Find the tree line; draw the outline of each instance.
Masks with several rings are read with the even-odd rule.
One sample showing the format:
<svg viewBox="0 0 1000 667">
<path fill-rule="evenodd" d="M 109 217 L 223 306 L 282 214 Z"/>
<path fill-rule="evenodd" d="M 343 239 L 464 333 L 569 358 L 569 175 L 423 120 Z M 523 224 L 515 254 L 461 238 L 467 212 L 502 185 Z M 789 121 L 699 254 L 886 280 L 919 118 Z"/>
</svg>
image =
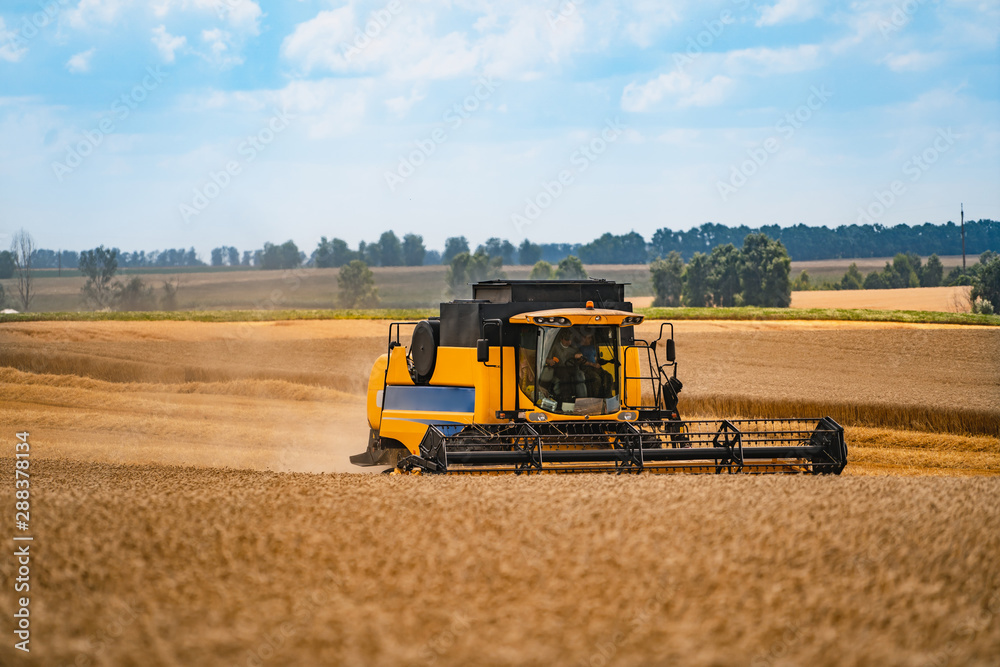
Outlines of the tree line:
<svg viewBox="0 0 1000 667">
<path fill-rule="evenodd" d="M 788 307 L 792 288 L 808 288 L 809 278 L 805 271 L 794 282 L 790 278 L 790 256 L 782 241 L 759 231 L 745 235 L 740 249 L 732 243 L 717 244 L 709 253 L 695 252 L 686 263 L 680 251 L 672 250 L 649 263 L 656 306 L 755 306 Z M 956 267 L 945 277 L 943 265 L 935 253 L 924 264 L 917 253 L 898 253 L 883 269 L 864 276 L 853 262 L 835 289 L 871 289 L 971 285 L 972 312 L 987 313 L 1000 312 L 1000 255 L 987 249 L 967 271 Z M 164 281 L 160 297 L 137 276 L 123 283 L 115 278 L 124 255 L 116 248 L 106 249 L 102 246 L 76 254 L 78 270 L 88 279 L 80 292 L 86 306 L 95 309 L 144 310 L 176 308 L 177 281 Z M 371 308 L 380 302 L 373 275 L 363 257 L 416 263 L 426 255 L 421 236 L 408 234 L 402 242 L 391 232 L 385 232 L 375 244 L 361 244 L 355 254 L 347 254 L 338 276 L 340 306 L 350 308 Z M 494 237 L 471 252 L 465 237 L 448 238 L 442 260 L 447 262 L 446 281 L 451 297 L 467 297 L 470 283 L 505 277 L 502 266 L 516 253 L 512 243 Z M 32 272 L 39 257 L 52 259 L 35 248 L 32 236 L 22 229 L 14 234 L 9 251 L 0 251 L 0 278 L 15 278 L 16 300 L 26 312 L 34 295 Z M 586 278 L 583 259 L 571 254 L 560 259 L 556 266 L 544 259 L 542 249 L 526 240 L 516 250 L 518 260 L 534 259 L 529 277 L 536 280 Z M 298 267 L 307 260 L 291 239 L 280 245 L 268 243 L 250 257 L 263 268 L 286 269 Z M 240 255 L 234 246 L 213 250 L 212 262 L 235 262 Z M 324 246 L 331 251 L 347 247 L 323 239 L 309 261 L 313 265 Z M 620 237 L 620 247 L 635 247 L 633 233 Z M 4 307 L 8 296 L 0 283 L 0 308 Z M 60 266 L 68 258 L 64 251 L 56 256 Z"/>
<path fill-rule="evenodd" d="M 508 240 L 494 236 L 473 250 L 465 236 L 447 237 L 443 250 L 426 249 L 422 236 L 408 232 L 400 239 L 391 229 L 372 242 L 361 241 L 354 249 L 344 239 L 322 237 L 311 253 L 302 252 L 292 239 L 281 244 L 265 243 L 261 249 L 239 251 L 235 246 L 222 246 L 211 249 L 210 266 L 250 267 L 268 270 L 302 267 L 337 268 L 359 259 L 369 266 L 415 266 L 439 264 L 450 265 L 456 255 L 482 253 L 507 265 L 533 266 L 541 260 L 553 265 L 572 255 L 586 264 L 644 264 L 675 251 L 688 263 L 696 253 L 710 254 L 715 247 L 731 244 L 738 247 L 750 233 L 761 233 L 783 244 L 790 257 L 798 261 L 899 255 L 962 254 L 962 240 L 959 226 L 950 221 L 944 224 L 900 225 L 889 227 L 876 224 L 809 227 L 801 224 L 785 228 L 771 225 L 755 228 L 707 223 L 681 232 L 665 228 L 656 231 L 649 242 L 635 231 L 617 235 L 608 232 L 587 243 L 534 243 L 526 239 L 516 246 Z M 151 251 L 117 252 L 121 268 L 206 266 L 193 247 Z M 1000 248 L 1000 222 L 986 219 L 965 223 L 966 253 L 973 256 Z M 33 249 L 32 260 L 34 268 L 74 268 L 79 262 L 79 252 L 66 250 Z M 0 278 L 10 276 L 9 262 L 0 252 Z"/>
</svg>

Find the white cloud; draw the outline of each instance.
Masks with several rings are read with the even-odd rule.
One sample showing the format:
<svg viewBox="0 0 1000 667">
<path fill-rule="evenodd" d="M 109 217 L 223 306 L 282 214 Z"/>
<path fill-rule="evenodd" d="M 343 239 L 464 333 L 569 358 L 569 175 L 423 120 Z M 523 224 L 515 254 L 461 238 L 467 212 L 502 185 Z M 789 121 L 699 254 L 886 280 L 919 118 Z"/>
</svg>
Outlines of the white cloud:
<svg viewBox="0 0 1000 667">
<path fill-rule="evenodd" d="M 317 70 L 336 72 L 360 72 L 379 71 L 394 79 L 429 79 L 448 78 L 472 73 L 478 61 L 477 54 L 470 48 L 464 35 L 456 32 L 438 36 L 432 34 L 433 16 L 411 14 L 357 15 L 350 4 L 338 9 L 322 11 L 314 18 L 300 24 L 282 45 L 282 55 L 307 73 Z"/>
<path fill-rule="evenodd" d="M 182 107 L 191 113 L 230 111 L 269 117 L 280 111 L 289 115 L 291 127 L 302 128 L 310 140 L 348 136 L 357 131 L 367 118 L 367 105 L 373 86 L 372 80 L 360 78 L 326 78 L 328 79 L 292 81 L 282 89 L 242 91 L 214 91 L 208 95 L 190 96 L 183 100 Z"/>
<path fill-rule="evenodd" d="M 776 49 L 760 47 L 731 51 L 727 53 L 712 53 L 701 55 L 696 64 L 697 75 L 677 69 L 641 84 L 634 82 L 628 84 L 622 93 L 621 104 L 623 110 L 640 112 L 652 110 L 660 106 L 661 102 L 668 106 L 685 107 L 702 107 L 718 105 L 725 101 L 736 84 L 737 79 L 749 77 L 764 77 L 812 70 L 822 66 L 822 49 L 817 45 L 799 45 L 801 46 Z"/>
<path fill-rule="evenodd" d="M 25 48 L 19 48 L 14 40 L 19 36 L 16 31 L 7 30 L 4 19 L 0 16 L 0 60 L 4 60 L 10 62 L 18 62 L 28 50 Z"/>
<path fill-rule="evenodd" d="M 173 36 L 168 33 L 164 25 L 160 25 L 152 30 L 153 35 L 152 41 L 157 48 L 164 62 L 169 63 L 173 63 L 175 59 L 175 52 L 186 44 L 186 37 L 182 36 Z"/>
<path fill-rule="evenodd" d="M 347 47 L 353 39 L 354 12 L 351 6 L 347 5 L 335 10 L 322 11 L 315 17 L 296 26 L 292 34 L 285 38 L 281 48 L 282 55 L 287 59 L 294 61 L 307 73 L 318 67 L 340 72 L 348 67 Z"/>
<path fill-rule="evenodd" d="M 823 0 L 778 0 L 775 4 L 761 8 L 761 16 L 756 23 L 758 27 L 805 21 L 819 14 L 822 9 Z"/>
<path fill-rule="evenodd" d="M 72 73 L 85 73 L 90 71 L 91 60 L 97 48 L 92 48 L 76 54 L 70 57 L 66 64 L 67 69 Z"/>
<path fill-rule="evenodd" d="M 655 78 L 644 84 L 631 83 L 626 86 L 622 94 L 621 105 L 623 110 L 631 112 L 643 112 L 652 110 L 660 106 L 661 102 L 671 102 L 678 107 L 694 107 L 713 106 L 719 104 L 725 100 L 734 83 L 732 79 L 723 75 L 716 75 L 707 81 L 696 81 L 688 74 L 678 71 L 674 71 Z"/>
<path fill-rule="evenodd" d="M 159 0 L 152 8 L 155 16 L 162 20 L 173 11 L 191 11 L 215 14 L 218 18 L 226 21 L 230 29 L 242 34 L 257 35 L 260 31 L 259 22 L 263 15 L 261 8 L 255 0 Z"/>
<path fill-rule="evenodd" d="M 728 73 L 764 76 L 792 73 L 812 70 L 821 66 L 821 47 L 813 44 L 805 44 L 795 47 L 776 48 L 760 47 L 731 51 L 725 55 L 723 64 Z"/>
<path fill-rule="evenodd" d="M 201 39 L 209 47 L 209 55 L 203 56 L 210 61 L 223 68 L 229 67 L 235 65 L 242 64 L 243 60 L 242 56 L 236 54 L 232 48 L 232 34 L 219 28 L 215 28 L 210 30 L 203 30 L 201 34 Z"/>
<path fill-rule="evenodd" d="M 405 117 L 413 106 L 417 103 L 426 98 L 426 94 L 419 92 L 415 87 L 411 92 L 409 96 L 400 96 L 388 99 L 385 102 L 387 108 L 395 115 L 400 118 Z"/>
<path fill-rule="evenodd" d="M 492 4 L 474 7 L 481 13 L 468 31 L 450 29 L 454 22 L 430 10 L 408 11 L 405 4 L 399 13 L 381 12 L 361 13 L 350 3 L 337 9 L 321 11 L 313 18 L 298 25 L 284 41 L 281 51 L 283 58 L 304 73 L 319 71 L 381 74 L 390 79 L 407 81 L 464 77 L 483 72 L 505 79 L 532 80 L 543 75 L 544 70 L 560 65 L 585 44 L 586 26 L 578 10 L 553 22 L 545 9 L 534 6 L 496 6 Z M 449 26 L 446 32 L 441 30 L 442 25 Z"/>
<path fill-rule="evenodd" d="M 912 71 L 922 71 L 938 65 L 942 62 L 943 58 L 942 54 L 916 51 L 910 51 L 910 52 L 898 54 L 888 54 L 880 61 L 895 72 Z"/>
<path fill-rule="evenodd" d="M 644 49 L 652 45 L 665 29 L 681 21 L 675 6 L 658 0 L 651 2 L 647 0 L 633 5 L 629 8 L 638 15 L 624 26 L 624 31 L 635 44 Z"/>
<path fill-rule="evenodd" d="M 66 18 L 70 25 L 77 29 L 86 29 L 97 23 L 108 24 L 112 23 L 124 8 L 132 4 L 132 0 L 80 0 L 77 7 L 66 12 Z"/>
</svg>

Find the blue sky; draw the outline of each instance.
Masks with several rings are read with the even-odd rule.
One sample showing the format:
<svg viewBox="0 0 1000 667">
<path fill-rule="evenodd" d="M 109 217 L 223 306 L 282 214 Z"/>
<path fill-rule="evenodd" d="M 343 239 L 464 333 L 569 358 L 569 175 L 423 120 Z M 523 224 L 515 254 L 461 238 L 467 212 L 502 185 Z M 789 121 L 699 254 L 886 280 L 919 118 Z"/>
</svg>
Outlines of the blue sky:
<svg viewBox="0 0 1000 667">
<path fill-rule="evenodd" d="M 465 235 L 475 244 L 491 236 L 539 242 L 587 241 L 605 232 L 637 231 L 649 240 L 657 228 L 685 229 L 709 221 L 732 225 L 944 222 L 956 219 L 961 201 L 969 218 L 1000 218 L 1000 6 L 994 1 L 868 0 L 846 3 L 800 0 L 694 2 L 543 0 L 538 2 L 381 0 L 369 2 L 214 0 L 43 0 L 0 4 L 0 237 L 24 226 L 42 247 L 80 249 L 105 244 L 131 250 L 195 246 L 204 257 L 218 244 L 250 249 L 292 238 L 308 253 L 321 236 L 372 241 L 385 229 L 422 234 L 428 247 L 440 249 L 446 236 Z"/>
</svg>

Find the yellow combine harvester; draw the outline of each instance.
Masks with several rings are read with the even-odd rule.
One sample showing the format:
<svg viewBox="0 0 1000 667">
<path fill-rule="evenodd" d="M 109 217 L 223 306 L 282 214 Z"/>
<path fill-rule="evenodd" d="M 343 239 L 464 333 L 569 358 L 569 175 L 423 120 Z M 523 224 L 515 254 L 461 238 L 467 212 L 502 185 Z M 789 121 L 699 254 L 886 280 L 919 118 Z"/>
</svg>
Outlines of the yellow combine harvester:
<svg viewBox="0 0 1000 667">
<path fill-rule="evenodd" d="M 624 284 L 604 280 L 516 281 L 497 280 L 474 284 L 473 299 L 440 304 L 440 317 L 414 322 L 390 323 L 388 351 L 375 362 L 369 377 L 367 415 L 371 431 L 367 451 L 351 457 L 352 463 L 363 466 L 390 466 L 401 472 L 444 473 L 640 472 L 733 473 L 840 473 L 846 464 L 847 451 L 842 428 L 830 418 L 784 419 L 681 420 L 677 406 L 681 383 L 677 378 L 672 323 L 662 323 L 656 341 L 638 339 L 633 328 L 644 320 L 624 298 Z M 403 327 L 413 326 L 409 348 L 400 343 Z"/>
</svg>

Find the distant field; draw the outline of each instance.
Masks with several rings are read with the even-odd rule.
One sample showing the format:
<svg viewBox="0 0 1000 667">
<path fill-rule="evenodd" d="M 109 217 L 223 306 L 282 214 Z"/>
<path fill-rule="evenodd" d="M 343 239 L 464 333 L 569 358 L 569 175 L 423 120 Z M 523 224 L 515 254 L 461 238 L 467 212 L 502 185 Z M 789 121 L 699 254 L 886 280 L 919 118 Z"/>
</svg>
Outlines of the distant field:
<svg viewBox="0 0 1000 667">
<path fill-rule="evenodd" d="M 967 286 L 940 287 L 868 290 L 848 290 L 838 291 L 832 290 L 798 291 L 792 293 L 791 308 L 832 308 L 912 310 L 962 313 L 969 312 L 969 296 L 971 288 Z"/>
<path fill-rule="evenodd" d="M 336 307 L 338 268 L 323 269 L 299 269 L 294 271 L 228 270 L 145 273 L 140 277 L 161 294 L 163 282 L 169 279 L 179 281 L 178 308 L 184 310 L 227 309 L 327 309 Z M 372 267 L 383 308 L 417 308 L 437 306 L 442 300 L 446 300 L 445 265 L 420 267 Z M 82 309 L 80 291 L 86 281 L 78 274 L 64 271 L 63 277 L 48 276 L 36 282 L 36 296 L 31 309 L 36 312 L 73 311 Z M 629 295 L 651 295 L 648 267 L 644 265 L 595 265 L 588 267 L 592 276 L 633 284 L 626 289 Z M 503 269 L 509 279 L 526 279 L 532 267 L 508 266 Z M 1 281 L 9 294 L 16 290 L 13 280 Z"/>
<path fill-rule="evenodd" d="M 300 269 L 293 271 L 268 271 L 223 267 L 195 267 L 169 270 L 144 269 L 128 271 L 141 274 L 143 280 L 161 294 L 163 281 L 179 280 L 178 308 L 184 310 L 235 309 L 327 309 L 337 307 L 337 277 L 339 269 Z M 451 297 L 446 296 L 446 266 L 438 265 L 417 267 L 372 267 L 382 306 L 388 309 L 433 307 Z M 85 281 L 77 272 L 64 269 L 62 277 L 57 277 L 54 270 L 44 270 L 36 283 L 37 295 L 31 307 L 34 312 L 75 311 L 82 309 L 80 291 Z M 636 298 L 636 307 L 648 305 L 653 295 L 648 265 L 590 265 L 586 266 L 589 276 L 628 283 L 626 297 Z M 852 262 L 856 262 L 863 273 L 883 268 L 890 257 L 802 262 L 792 262 L 792 275 L 797 276 L 804 268 L 814 280 L 839 280 Z M 509 279 L 526 279 L 531 269 L 527 266 L 507 266 L 503 269 Z M 961 264 L 961 257 L 942 257 L 946 271 Z M 9 294 L 15 291 L 14 281 L 1 281 Z M 909 308 L 886 303 L 876 307 L 888 309 Z M 838 305 L 830 307 L 870 307 L 862 306 Z M 945 312 L 955 312 L 954 308 L 948 307 Z"/>
</svg>

